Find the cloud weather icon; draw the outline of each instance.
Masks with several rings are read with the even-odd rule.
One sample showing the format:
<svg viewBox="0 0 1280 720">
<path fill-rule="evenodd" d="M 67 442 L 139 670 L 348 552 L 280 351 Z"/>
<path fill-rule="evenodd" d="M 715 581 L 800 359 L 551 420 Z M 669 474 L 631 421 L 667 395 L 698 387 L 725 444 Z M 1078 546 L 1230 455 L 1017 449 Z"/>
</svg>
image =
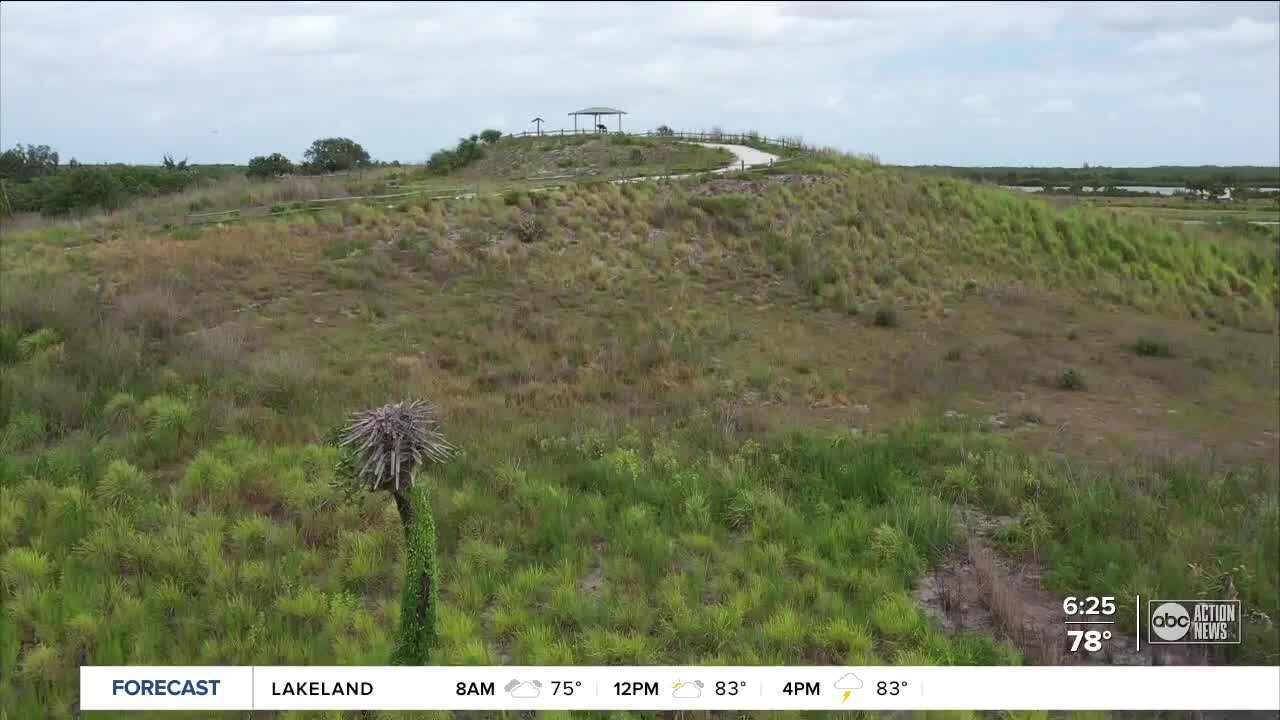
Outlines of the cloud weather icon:
<svg viewBox="0 0 1280 720">
<path fill-rule="evenodd" d="M 687 682 L 677 682 L 673 693 L 673 697 L 678 698 L 701 698 L 704 683 L 698 680 Z"/>
<path fill-rule="evenodd" d="M 855 690 L 862 689 L 863 683 L 859 677 L 853 673 L 846 673 L 835 682 L 835 688 L 841 690 Z"/>
<path fill-rule="evenodd" d="M 503 688 L 514 698 L 539 698 L 542 685 L 540 681 L 522 681 L 512 680 Z"/>
</svg>

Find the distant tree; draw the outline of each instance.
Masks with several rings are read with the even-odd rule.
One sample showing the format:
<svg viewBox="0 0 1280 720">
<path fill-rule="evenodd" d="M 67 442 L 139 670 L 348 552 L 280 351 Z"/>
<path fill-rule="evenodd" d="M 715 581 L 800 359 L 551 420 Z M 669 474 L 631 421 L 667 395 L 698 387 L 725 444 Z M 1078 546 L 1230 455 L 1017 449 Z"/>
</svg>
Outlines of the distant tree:
<svg viewBox="0 0 1280 720">
<path fill-rule="evenodd" d="M 293 164 L 287 157 L 280 153 L 274 153 L 268 156 L 255 156 L 249 160 L 246 175 L 255 178 L 269 178 L 292 174 L 295 169 Z"/>
<path fill-rule="evenodd" d="M 1235 187 L 1238 183 L 1236 177 L 1230 172 L 1224 172 L 1214 176 L 1214 184 L 1221 189 L 1216 195 L 1221 195 L 1225 192 L 1231 192 L 1234 194 Z"/>
<path fill-rule="evenodd" d="M 361 145 L 348 138 L 326 138 L 315 140 L 304 153 L 306 168 L 315 173 L 344 171 L 354 167 L 367 166 L 370 162 L 370 155 Z"/>
<path fill-rule="evenodd" d="M 51 214 L 58 214 L 68 212 L 73 209 L 93 207 L 108 209 L 117 209 L 126 198 L 124 189 L 119 179 L 106 167 L 90 166 L 68 171 L 65 181 L 57 183 L 44 209 Z"/>
<path fill-rule="evenodd" d="M 501 131 L 494 129 L 484 129 L 479 135 L 480 139 L 486 144 L 494 144 L 500 139 L 502 135 Z"/>
<path fill-rule="evenodd" d="M 12 150 L 7 150 L 0 154 L 0 178 L 5 178 L 17 180 L 25 180 L 26 168 L 26 156 L 20 145 Z"/>
<path fill-rule="evenodd" d="M 672 128 L 664 124 L 659 126 L 656 131 L 656 134 L 662 136 L 670 136 L 675 134 Z"/>
<path fill-rule="evenodd" d="M 24 147 L 19 144 L 13 148 L 0 153 L 0 177 L 11 178 L 20 181 L 28 181 L 37 177 L 52 175 L 57 172 L 59 161 L 58 153 L 46 145 L 33 145 L 29 144 Z"/>
<path fill-rule="evenodd" d="M 186 170 L 188 165 L 188 159 L 184 157 L 182 161 L 175 162 L 174 157 L 166 153 L 163 157 L 162 165 L 167 170 L 178 170 L 176 171 Z"/>
<path fill-rule="evenodd" d="M 73 157 L 68 161 L 67 167 L 72 169 L 80 167 L 81 163 L 77 159 Z"/>
</svg>

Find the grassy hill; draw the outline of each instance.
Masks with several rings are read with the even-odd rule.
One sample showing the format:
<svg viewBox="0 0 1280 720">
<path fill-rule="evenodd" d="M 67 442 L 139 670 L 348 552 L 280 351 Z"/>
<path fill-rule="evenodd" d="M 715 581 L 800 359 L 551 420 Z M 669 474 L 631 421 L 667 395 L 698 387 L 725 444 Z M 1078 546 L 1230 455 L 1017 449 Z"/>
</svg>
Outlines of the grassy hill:
<svg viewBox="0 0 1280 720">
<path fill-rule="evenodd" d="M 1274 663 L 1280 612 L 1276 240 L 1082 207 L 1066 209 L 955 179 L 913 175 L 834 155 L 818 155 L 766 173 L 630 184 L 597 183 L 476 198 L 361 204 L 246 223 L 166 230 L 121 224 L 108 237 L 72 224 L 0 233 L 0 710 L 13 717 L 72 716 L 78 664 L 385 664 L 399 613 L 401 527 L 385 496 L 346 497 L 332 485 L 336 455 L 322 440 L 351 410 L 408 396 L 435 400 L 460 456 L 425 477 L 435 512 L 441 567 L 438 663 L 992 664 L 1045 661 L 1018 631 L 948 631 L 914 596 L 921 580 L 983 541 L 1008 560 L 1041 570 L 1050 595 L 1117 595 L 1121 630 L 1132 633 L 1133 594 L 1219 597 L 1229 579 L 1252 614 L 1241 649 L 1217 661 Z M 516 176 L 546 168 L 546 159 L 513 152 L 461 171 Z M 573 152 L 631 150 L 593 140 Z"/>
<path fill-rule="evenodd" d="M 663 139 L 612 134 L 608 135 L 582 135 L 563 137 L 507 137 L 484 149 L 484 157 L 467 167 L 460 175 L 465 178 L 518 180 L 546 176 L 583 176 L 616 177 L 678 173 L 719 168 L 731 163 L 733 156 L 725 150 Z"/>
</svg>

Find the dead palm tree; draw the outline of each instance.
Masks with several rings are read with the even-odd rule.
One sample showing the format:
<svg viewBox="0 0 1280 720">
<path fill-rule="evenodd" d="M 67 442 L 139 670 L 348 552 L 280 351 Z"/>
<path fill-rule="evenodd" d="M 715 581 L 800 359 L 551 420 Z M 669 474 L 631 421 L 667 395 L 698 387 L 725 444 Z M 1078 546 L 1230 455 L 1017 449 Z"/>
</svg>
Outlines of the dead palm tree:
<svg viewBox="0 0 1280 720">
<path fill-rule="evenodd" d="M 535 117 L 531 122 L 535 123 L 537 135 L 541 135 L 541 124 L 546 121 L 540 117 Z"/>
<path fill-rule="evenodd" d="M 389 404 L 353 414 L 337 436 L 336 443 L 341 453 L 339 477 L 356 488 L 389 492 L 394 499 L 404 529 L 406 572 L 402 593 L 400 630 L 392 658 L 393 665 L 426 665 L 435 640 L 438 587 L 435 529 L 426 485 L 418 481 L 418 471 L 427 464 L 447 462 L 454 449 L 441 435 L 434 405 L 423 401 L 413 400 Z"/>
</svg>

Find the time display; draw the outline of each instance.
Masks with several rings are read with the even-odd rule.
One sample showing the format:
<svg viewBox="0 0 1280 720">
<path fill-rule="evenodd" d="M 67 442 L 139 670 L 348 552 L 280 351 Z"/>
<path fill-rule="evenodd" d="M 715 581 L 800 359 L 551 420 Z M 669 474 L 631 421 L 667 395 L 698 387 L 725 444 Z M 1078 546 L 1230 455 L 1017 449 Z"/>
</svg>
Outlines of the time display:
<svg viewBox="0 0 1280 720">
<path fill-rule="evenodd" d="M 1101 615 L 1112 615 L 1116 613 L 1115 596 L 1091 596 L 1081 597 L 1069 596 L 1063 600 L 1063 612 L 1068 616 Z"/>
</svg>

